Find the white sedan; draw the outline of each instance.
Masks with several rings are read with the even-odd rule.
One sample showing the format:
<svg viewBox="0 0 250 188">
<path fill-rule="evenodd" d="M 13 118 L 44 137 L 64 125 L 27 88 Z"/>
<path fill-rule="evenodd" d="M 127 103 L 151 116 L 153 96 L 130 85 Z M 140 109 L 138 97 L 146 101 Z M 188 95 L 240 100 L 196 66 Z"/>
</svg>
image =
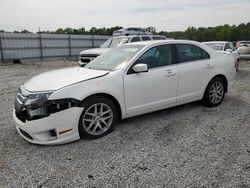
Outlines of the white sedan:
<svg viewBox="0 0 250 188">
<path fill-rule="evenodd" d="M 211 107 L 218 106 L 222 101 L 231 83 L 235 80 L 236 72 L 234 65 L 234 59 L 230 56 L 223 55 L 200 43 L 192 41 L 177 40 L 165 41 L 152 41 L 127 44 L 110 50 L 96 58 L 84 67 L 67 68 L 50 72 L 44 73 L 33 78 L 21 86 L 16 97 L 13 114 L 17 130 L 23 138 L 32 143 L 41 144 L 60 144 L 70 142 L 82 138 L 95 139 L 103 136 L 109 133 L 117 123 L 119 119 L 123 119 L 146 113 L 163 109 L 199 100 L 203 101 L 204 105 Z"/>
</svg>

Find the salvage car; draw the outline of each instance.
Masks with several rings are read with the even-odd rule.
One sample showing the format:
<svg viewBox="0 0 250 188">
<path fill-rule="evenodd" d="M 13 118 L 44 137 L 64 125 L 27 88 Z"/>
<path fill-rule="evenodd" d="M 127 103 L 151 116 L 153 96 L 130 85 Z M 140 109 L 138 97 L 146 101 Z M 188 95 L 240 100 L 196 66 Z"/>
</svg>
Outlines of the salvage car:
<svg viewBox="0 0 250 188">
<path fill-rule="evenodd" d="M 214 107 L 220 105 L 228 89 L 235 80 L 236 72 L 234 65 L 234 59 L 230 56 L 226 56 L 213 50 L 205 45 L 195 41 L 177 40 L 163 40 L 161 41 L 149 41 L 126 44 L 109 50 L 92 61 L 84 67 L 65 68 L 60 70 L 55 70 L 35 76 L 20 87 L 16 97 L 13 111 L 13 115 L 17 131 L 23 138 L 32 143 L 39 144 L 59 144 L 71 142 L 81 138 L 96 139 L 108 134 L 120 120 L 139 115 L 195 101 L 201 100 L 205 106 Z"/>
<path fill-rule="evenodd" d="M 166 38 L 165 36 L 159 35 L 131 35 L 129 36 L 124 36 L 112 37 L 105 42 L 105 43 L 100 46 L 100 48 L 96 48 L 85 50 L 80 52 L 79 60 L 79 64 L 80 66 L 84 66 L 94 59 L 98 56 L 105 52 L 110 48 L 113 48 L 119 46 L 123 44 L 141 41 L 156 40 L 165 40 Z"/>
</svg>

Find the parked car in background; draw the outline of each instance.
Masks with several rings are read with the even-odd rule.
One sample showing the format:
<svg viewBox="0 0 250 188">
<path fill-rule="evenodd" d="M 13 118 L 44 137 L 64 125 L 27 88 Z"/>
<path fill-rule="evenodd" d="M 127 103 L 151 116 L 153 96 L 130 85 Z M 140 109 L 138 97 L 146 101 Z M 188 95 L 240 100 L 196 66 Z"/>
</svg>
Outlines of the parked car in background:
<svg viewBox="0 0 250 188">
<path fill-rule="evenodd" d="M 136 35 L 152 35 L 153 33 L 145 31 L 143 28 L 130 27 L 132 28 L 129 28 L 117 30 L 113 32 L 113 36 L 121 36 Z"/>
<path fill-rule="evenodd" d="M 239 51 L 241 59 L 250 59 L 250 41 L 241 41 L 237 42 L 236 46 L 238 51 Z"/>
<path fill-rule="evenodd" d="M 104 136 L 109 133 L 118 122 L 119 119 L 123 119 L 199 100 L 202 100 L 204 105 L 210 107 L 215 107 L 220 105 L 228 88 L 235 80 L 236 72 L 234 68 L 234 60 L 232 56 L 225 56 L 198 42 L 181 40 L 166 40 L 164 41 L 148 41 L 126 44 L 109 50 L 92 61 L 84 67 L 65 68 L 60 70 L 51 71 L 34 77 L 21 86 L 16 97 L 13 113 L 17 131 L 23 138 L 32 143 L 41 144 L 60 144 L 70 142 L 82 138 L 95 139 Z"/>
<path fill-rule="evenodd" d="M 239 64 L 240 54 L 239 52 L 235 47 L 233 43 L 234 42 L 222 41 L 211 41 L 209 42 L 204 42 L 204 44 L 219 52 L 224 52 L 222 53 L 233 55 L 235 60 L 236 70 L 238 70 Z"/>
<path fill-rule="evenodd" d="M 161 35 L 131 35 L 129 36 L 124 36 L 112 37 L 105 42 L 105 43 L 100 46 L 100 48 L 97 48 L 85 50 L 81 52 L 80 53 L 79 60 L 79 64 L 80 66 L 84 66 L 95 58 L 101 54 L 105 52 L 110 48 L 116 47 L 121 45 L 123 44 L 141 41 L 156 40 L 166 40 L 166 37 Z"/>
<path fill-rule="evenodd" d="M 238 48 L 243 46 L 248 47 L 250 47 L 250 41 L 238 41 L 236 44 L 237 49 Z"/>
</svg>

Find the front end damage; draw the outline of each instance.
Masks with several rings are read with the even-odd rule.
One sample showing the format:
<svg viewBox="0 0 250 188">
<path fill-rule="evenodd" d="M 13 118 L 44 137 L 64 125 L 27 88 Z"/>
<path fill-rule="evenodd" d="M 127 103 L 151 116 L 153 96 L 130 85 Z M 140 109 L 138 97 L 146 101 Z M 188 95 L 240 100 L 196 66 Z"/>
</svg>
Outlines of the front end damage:
<svg viewBox="0 0 250 188">
<path fill-rule="evenodd" d="M 33 93 L 26 90 L 21 86 L 17 94 L 14 105 L 14 109 L 13 114 L 19 134 L 27 140 L 34 143 L 43 144 L 54 144 L 60 143 L 67 142 L 75 140 L 79 138 L 78 129 L 78 122 L 82 109 L 81 105 L 81 101 L 71 98 L 60 99 L 54 100 L 49 100 L 49 96 L 54 92 L 47 92 Z"/>
</svg>

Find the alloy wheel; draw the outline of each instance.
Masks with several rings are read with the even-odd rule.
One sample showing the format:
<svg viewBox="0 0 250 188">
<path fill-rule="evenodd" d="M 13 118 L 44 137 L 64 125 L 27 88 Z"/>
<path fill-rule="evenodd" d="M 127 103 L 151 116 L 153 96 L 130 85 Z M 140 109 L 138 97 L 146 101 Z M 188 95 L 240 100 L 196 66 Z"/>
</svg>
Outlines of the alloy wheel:
<svg viewBox="0 0 250 188">
<path fill-rule="evenodd" d="M 83 122 L 83 127 L 86 132 L 92 135 L 100 135 L 104 133 L 108 130 L 112 123 L 113 119 L 113 114 L 112 110 L 107 104 L 101 103 L 96 103 L 98 104 L 94 104 L 87 109 L 84 114 L 82 124 Z"/>
<path fill-rule="evenodd" d="M 209 97 L 210 101 L 214 104 L 218 104 L 222 99 L 224 94 L 224 88 L 223 83 L 217 81 L 213 83 L 210 89 L 209 93 Z"/>
</svg>

